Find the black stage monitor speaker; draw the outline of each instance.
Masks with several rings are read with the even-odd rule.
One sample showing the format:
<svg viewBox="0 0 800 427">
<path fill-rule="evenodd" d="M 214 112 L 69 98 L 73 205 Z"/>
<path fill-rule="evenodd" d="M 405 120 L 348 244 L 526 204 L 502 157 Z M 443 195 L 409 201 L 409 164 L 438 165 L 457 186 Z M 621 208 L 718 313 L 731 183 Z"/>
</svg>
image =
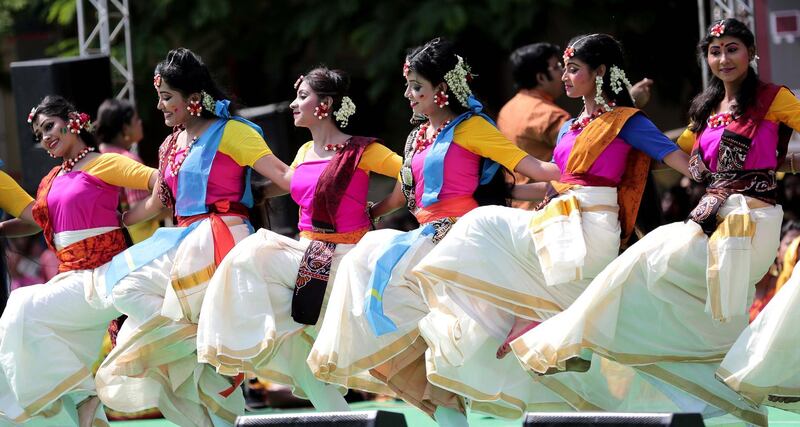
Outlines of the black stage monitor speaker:
<svg viewBox="0 0 800 427">
<path fill-rule="evenodd" d="M 60 58 L 51 58 L 11 63 L 11 84 L 17 115 L 16 119 L 23 174 L 23 186 L 30 192 L 35 192 L 41 179 L 57 162 L 49 157 L 46 152 L 35 145 L 26 119 L 32 107 L 36 106 L 46 95 L 60 95 L 71 101 L 79 111 L 88 113 L 94 121 L 98 106 L 106 99 L 112 97 L 111 70 L 108 55 L 96 56 Z"/>
<path fill-rule="evenodd" d="M 573 426 L 654 426 L 689 427 L 703 427 L 704 423 L 700 414 L 694 413 L 679 413 L 675 414 L 667 413 L 528 413 L 522 427 Z"/>
<path fill-rule="evenodd" d="M 238 417 L 235 424 L 236 427 L 259 427 L 263 426 L 280 427 L 376 427 L 407 427 L 403 414 L 385 411 L 356 411 L 352 412 L 328 412 L 324 413 L 314 412 L 302 413 L 244 416 Z"/>
</svg>

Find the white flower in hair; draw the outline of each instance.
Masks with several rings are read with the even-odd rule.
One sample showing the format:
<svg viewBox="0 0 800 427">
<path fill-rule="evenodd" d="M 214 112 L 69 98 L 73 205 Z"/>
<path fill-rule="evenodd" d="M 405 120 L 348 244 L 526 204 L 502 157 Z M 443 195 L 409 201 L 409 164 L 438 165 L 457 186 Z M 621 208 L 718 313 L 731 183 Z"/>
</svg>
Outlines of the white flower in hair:
<svg viewBox="0 0 800 427">
<path fill-rule="evenodd" d="M 350 97 L 344 96 L 342 99 L 340 108 L 334 112 L 334 117 L 336 121 L 341 123 L 341 127 L 347 127 L 349 118 L 356 112 L 356 106 Z"/>
<path fill-rule="evenodd" d="M 444 75 L 444 79 L 450 89 L 455 95 L 461 105 L 468 108 L 468 98 L 473 94 L 468 84 L 472 77 L 471 70 L 468 64 L 466 64 L 462 57 L 458 55 L 456 55 L 458 61 L 455 67 Z"/>
<path fill-rule="evenodd" d="M 627 78 L 625 73 L 622 69 L 615 65 L 610 66 L 610 85 L 612 90 L 616 95 L 622 91 L 624 85 L 625 89 L 630 90 L 632 86 Z"/>
<path fill-rule="evenodd" d="M 204 91 L 201 91 L 202 103 L 203 107 L 208 111 L 213 114 L 215 114 L 215 102 L 216 102 L 211 95 Z"/>
</svg>

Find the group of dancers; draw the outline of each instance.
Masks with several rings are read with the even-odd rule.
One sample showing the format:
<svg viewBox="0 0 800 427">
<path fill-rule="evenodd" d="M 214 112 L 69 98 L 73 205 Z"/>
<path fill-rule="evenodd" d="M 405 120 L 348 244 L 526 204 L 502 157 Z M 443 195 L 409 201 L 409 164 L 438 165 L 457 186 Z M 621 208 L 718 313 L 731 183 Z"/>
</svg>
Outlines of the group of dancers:
<svg viewBox="0 0 800 427">
<path fill-rule="evenodd" d="M 568 97 L 584 99 L 582 114 L 561 126 L 551 163 L 533 158 L 501 134 L 470 90 L 471 69 L 448 41 L 438 38 L 409 51 L 402 69 L 406 97 L 417 122 L 400 157 L 374 137 L 347 135 L 346 127 L 355 110 L 345 72 L 321 67 L 309 71 L 295 81 L 296 97 L 291 105 L 295 126 L 308 128 L 312 136 L 288 166 L 271 153 L 260 127 L 236 115 L 204 63 L 188 49 L 174 49 L 155 68 L 153 82 L 165 124 L 174 130 L 161 145 L 157 170 L 115 153 L 96 154 L 90 118 L 61 97 L 48 96 L 27 116 L 36 141 L 52 156 L 64 160 L 42 180 L 35 201 L 3 175 L 2 208 L 18 218 L 0 223 L 0 235 L 24 235 L 43 231 L 47 244 L 57 252 L 61 273 L 47 283 L 14 290 L 0 321 L 0 412 L 9 423 L 43 422 L 66 416 L 82 427 L 107 425 L 103 406 L 130 413 L 157 407 L 167 419 L 181 426 L 228 426 L 245 410 L 240 385 L 246 375 L 288 385 L 320 411 L 348 411 L 343 393 L 350 388 L 396 396 L 428 413 L 442 426 L 466 426 L 468 410 L 513 419 L 535 410 L 578 410 L 699 412 L 708 418 L 729 413 L 751 424 L 767 425 L 765 404 L 800 410 L 800 358 L 791 321 L 799 318 L 800 273 L 796 273 L 749 327 L 748 312 L 755 286 L 775 258 L 783 214 L 776 202 L 776 171 L 797 172 L 800 160 L 786 150 L 791 129 L 800 130 L 800 101 L 786 88 L 761 82 L 750 63 L 756 55 L 753 32 L 734 18 L 712 24 L 698 48 L 713 76 L 708 88 L 691 102 L 689 127 L 675 144 L 633 105 L 620 43 L 608 34 L 575 36 L 564 50 L 562 80 Z M 705 185 L 707 191 L 687 221 L 660 226 L 629 246 L 647 176 L 654 159 Z M 246 215 L 253 201 L 249 180 L 252 169 L 269 179 L 267 198 L 288 193 L 300 207 L 299 240 L 250 226 Z M 172 210 L 178 226 L 158 229 L 152 237 L 127 248 L 121 227 L 152 219 L 166 207 Z M 413 231 L 370 230 L 381 217 L 406 205 L 421 225 Z M 113 349 L 93 376 L 90 369 L 110 320 L 126 315 Z M 371 173 L 398 179 L 393 191 L 374 205 L 367 197 Z M 119 187 L 151 191 L 150 196 L 118 216 Z M 510 199 L 541 201 L 533 211 L 506 207 Z M 510 170 L 532 181 L 511 187 L 504 175 Z"/>
</svg>

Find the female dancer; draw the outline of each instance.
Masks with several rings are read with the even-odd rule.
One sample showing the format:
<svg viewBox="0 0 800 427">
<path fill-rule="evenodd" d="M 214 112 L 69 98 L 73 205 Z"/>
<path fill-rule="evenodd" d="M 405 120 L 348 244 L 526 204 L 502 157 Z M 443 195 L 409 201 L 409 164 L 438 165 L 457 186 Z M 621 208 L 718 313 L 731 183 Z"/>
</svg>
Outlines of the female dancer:
<svg viewBox="0 0 800 427">
<path fill-rule="evenodd" d="M 95 284 L 99 292 L 111 297 L 116 308 L 128 317 L 117 336 L 117 345 L 97 371 L 98 396 L 112 409 L 132 413 L 157 406 L 169 420 L 181 425 L 203 426 L 233 423 L 236 415 L 244 412 L 244 396 L 208 365 L 197 363 L 195 336 L 199 312 L 208 282 L 216 267 L 234 244 L 251 233 L 246 210 L 252 203 L 249 181 L 250 167 L 283 188 L 288 188 L 288 167 L 271 154 L 257 125 L 230 115 L 228 101 L 211 77 L 206 65 L 191 51 L 180 48 L 169 52 L 165 60 L 156 65 L 154 83 L 159 97 L 158 108 L 164 115 L 165 124 L 176 129 L 162 144 L 160 151 L 160 186 L 145 203 L 144 208 L 126 215 L 126 223 L 134 223 L 152 216 L 164 206 L 174 208 L 179 227 L 159 229 L 154 236 L 116 257 L 107 267 L 95 273 Z"/>
<path fill-rule="evenodd" d="M 133 145 L 139 143 L 143 137 L 142 122 L 133 105 L 126 100 L 108 99 L 98 107 L 95 133 L 99 141 L 99 152 L 104 153 L 117 153 L 130 158 L 138 162 L 143 163 L 138 155 L 130 151 Z M 155 232 L 159 225 L 157 219 L 145 221 L 129 226 L 128 231 L 134 244 L 138 243 L 149 237 Z M 151 193 L 144 191 L 127 189 L 120 194 L 120 210 L 125 211 L 138 202 L 148 198 Z"/>
<path fill-rule="evenodd" d="M 553 157 L 561 172 L 559 179 L 551 183 L 547 197 L 536 212 L 490 205 L 474 210 L 461 219 L 442 242 L 418 264 L 415 270 L 424 286 L 449 296 L 451 305 L 437 302 L 431 306 L 431 313 L 419 323 L 422 334 L 431 347 L 428 374 L 429 380 L 473 399 L 515 409 L 511 416 L 520 417 L 535 396 L 528 397 L 531 388 L 515 361 L 499 362 L 509 350 L 508 343 L 523 332 L 568 307 L 602 269 L 617 256 L 621 242 L 631 234 L 652 158 L 687 174 L 688 157 L 634 107 L 628 90 L 630 86 L 622 70 L 623 52 L 618 41 L 605 33 L 574 37 L 565 51 L 563 80 L 568 97 L 583 98 L 585 107 L 581 115 L 562 126 Z M 465 313 L 460 319 L 452 304 Z"/>
<path fill-rule="evenodd" d="M 321 329 L 308 360 L 312 372 L 321 380 L 356 388 L 370 388 L 357 377 L 366 370 L 404 399 L 434 416 L 440 424 L 464 424 L 463 403 L 446 390 L 430 387 L 426 380 L 423 355 L 426 347 L 417 329 L 417 323 L 427 312 L 423 293 L 410 273 L 418 260 L 431 250 L 458 218 L 478 206 L 481 195 L 479 184 L 495 179 L 503 187 L 503 173 L 497 173 L 499 164 L 537 180 L 547 180 L 557 176 L 557 167 L 540 162 L 519 149 L 504 137 L 481 111 L 482 106 L 471 94 L 468 82 L 471 78 L 468 66 L 447 41 L 436 39 L 413 50 L 407 57 L 403 72 L 407 82 L 405 94 L 414 113 L 424 115 L 427 120 L 407 138 L 401 186 L 409 207 L 421 225 L 419 229 L 406 233 L 386 229 L 368 233 L 341 262 Z M 537 192 L 527 188 L 514 196 L 531 198 L 544 196 L 543 186 Z M 495 203 L 505 203 L 505 187 L 495 193 Z"/>
<path fill-rule="evenodd" d="M 759 81 L 754 69 L 747 64 L 756 57 L 753 33 L 736 19 L 727 19 L 712 25 L 698 47 L 714 76 L 708 89 L 696 97 L 690 110 L 691 125 L 684 137 L 695 138 L 690 167 L 693 179 L 707 184 L 707 191 L 687 222 L 665 225 L 648 234 L 605 268 L 569 308 L 512 342 L 513 351 L 527 368 L 539 373 L 570 368 L 568 361 L 578 357 L 584 349 L 635 368 L 680 390 L 685 398 L 694 398 L 755 424 L 766 424 L 766 414 L 749 406 L 714 378 L 713 370 L 729 349 L 748 322 L 748 311 L 756 283 L 774 261 L 783 211 L 775 202 L 775 170 L 783 163 L 788 141 L 788 126 L 800 130 L 800 102 L 788 90 Z"/>
<path fill-rule="evenodd" d="M 102 338 L 110 321 L 120 315 L 116 309 L 97 303 L 92 285 L 93 270 L 107 263 L 126 247 L 117 212 L 118 196 L 121 187 L 145 190 L 154 186 L 157 178 L 156 171 L 117 154 L 97 154 L 88 114 L 80 113 L 65 99 L 57 96 L 48 96 L 32 110 L 28 118 L 36 139 L 51 156 L 64 159 L 62 165 L 54 168 L 40 183 L 35 204 L 24 209 L 22 219 L 30 211 L 38 226 L 16 219 L 0 224 L 3 234 L 28 235 L 43 230 L 47 245 L 57 253 L 60 273 L 47 283 L 20 288 L 12 292 L 0 322 L 0 368 L 2 372 L 0 383 L 0 412 L 17 424 L 37 416 L 48 418 L 45 423 L 53 425 L 78 425 L 85 427 L 105 422 L 105 415 L 97 397 L 90 367 L 100 352 Z"/>
<path fill-rule="evenodd" d="M 210 284 L 201 313 L 198 332 L 198 355 L 201 362 L 212 363 L 221 373 L 232 375 L 249 372 L 267 380 L 291 385 L 297 395 L 308 398 L 319 411 L 345 411 L 349 408 L 337 388 L 314 379 L 305 362 L 318 329 L 325 299 L 341 259 L 370 228 L 371 220 L 402 206 L 402 195 L 393 194 L 381 203 L 368 208 L 367 192 L 371 171 L 396 179 L 403 159 L 372 138 L 347 135 L 343 130 L 356 108 L 348 95 L 349 77 L 341 71 L 317 67 L 299 78 L 296 84 L 297 96 L 290 106 L 293 112 L 295 126 L 309 128 L 313 138 L 300 148 L 290 168 L 292 198 L 300 207 L 300 241 L 263 229 L 239 243 L 218 268 Z"/>
</svg>

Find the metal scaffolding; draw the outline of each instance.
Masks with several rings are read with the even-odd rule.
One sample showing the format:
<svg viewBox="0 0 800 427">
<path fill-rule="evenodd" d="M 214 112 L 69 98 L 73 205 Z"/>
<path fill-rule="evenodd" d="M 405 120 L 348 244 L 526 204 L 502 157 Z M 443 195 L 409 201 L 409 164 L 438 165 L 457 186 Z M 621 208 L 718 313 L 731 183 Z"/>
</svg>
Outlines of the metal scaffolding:
<svg viewBox="0 0 800 427">
<path fill-rule="evenodd" d="M 755 35 L 756 31 L 755 22 L 754 0 L 709 0 L 711 16 L 711 22 L 715 22 L 727 18 L 735 18 L 745 23 Z M 708 24 L 706 22 L 706 0 L 698 0 L 699 36 L 701 40 L 705 37 Z M 702 71 L 703 87 L 706 88 L 709 80 L 709 72 L 707 67 L 702 66 Z"/>
<path fill-rule="evenodd" d="M 86 0 L 90 7 L 88 9 L 89 19 L 96 18 L 94 26 L 86 27 L 87 12 L 84 7 L 84 0 L 76 0 L 80 57 L 96 54 L 108 55 L 112 66 L 112 82 L 117 86 L 122 86 L 115 98 L 120 99 L 127 97 L 130 102 L 135 103 L 133 77 L 133 70 L 128 0 Z M 91 28 L 87 35 L 87 28 Z"/>
</svg>

